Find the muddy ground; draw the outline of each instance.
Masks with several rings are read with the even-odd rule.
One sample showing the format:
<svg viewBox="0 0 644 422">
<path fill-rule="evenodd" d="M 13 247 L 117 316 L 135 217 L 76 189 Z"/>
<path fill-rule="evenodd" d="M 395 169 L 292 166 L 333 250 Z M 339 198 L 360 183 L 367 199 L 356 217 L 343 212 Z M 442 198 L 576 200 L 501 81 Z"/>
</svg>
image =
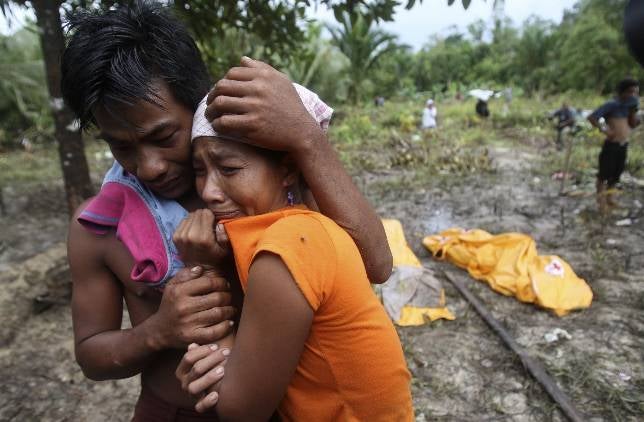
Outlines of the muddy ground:
<svg viewBox="0 0 644 422">
<path fill-rule="evenodd" d="M 401 219 L 411 246 L 427 266 L 438 269 L 452 268 L 431 258 L 419 243 L 423 236 L 451 227 L 480 228 L 493 232 L 519 231 L 533 235 L 542 254 L 557 254 L 566 260 L 592 287 L 595 297 L 591 308 L 562 318 L 493 292 L 483 284 L 469 279 L 468 285 L 519 342 L 543 364 L 588 420 L 638 420 L 644 412 L 644 187 L 625 182 L 620 200 L 622 206 L 605 219 L 597 213 L 592 192 L 592 176 L 579 176 L 574 196 L 558 197 L 558 185 L 538 169 L 546 158 L 539 146 L 517 145 L 490 150 L 494 171 L 456 178 L 447 176 L 421 180 L 409 171 L 393 170 L 356 174 L 357 179 L 382 216 Z M 64 245 L 66 221 L 61 184 L 37 185 L 2 189 L 6 210 L 0 218 L 0 413 L 0 421 L 128 421 L 137 392 L 137 380 L 94 382 L 85 379 L 74 361 L 69 304 L 69 278 Z M 455 321 L 441 321 L 420 327 L 399 329 L 413 378 L 413 391 L 417 420 L 491 420 L 536 421 L 565 419 L 547 395 L 451 285 L 444 280 L 448 308 L 458 317 Z M 549 343 L 543 335 L 557 328 L 565 329 L 571 336 Z M 630 217 L 630 224 L 618 227 L 615 223 Z"/>
</svg>

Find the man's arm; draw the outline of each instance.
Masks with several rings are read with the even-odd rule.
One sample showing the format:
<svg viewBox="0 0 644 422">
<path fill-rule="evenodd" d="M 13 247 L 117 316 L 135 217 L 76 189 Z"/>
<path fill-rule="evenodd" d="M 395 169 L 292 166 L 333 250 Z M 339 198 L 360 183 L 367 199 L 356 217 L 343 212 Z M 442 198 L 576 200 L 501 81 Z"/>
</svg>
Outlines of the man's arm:
<svg viewBox="0 0 644 422">
<path fill-rule="evenodd" d="M 629 113 L 628 120 L 628 124 L 631 129 L 633 129 L 640 125 L 641 122 L 637 115 L 637 109 L 630 111 Z"/>
<path fill-rule="evenodd" d="M 244 141 L 264 148 L 290 152 L 296 160 L 321 212 L 335 221 L 349 233 L 358 246 L 371 283 L 381 283 L 387 281 L 392 269 L 392 258 L 381 221 L 371 206 L 355 185 L 341 163 L 323 131 L 306 110 L 290 80 L 283 74 L 264 63 L 243 57 L 240 67 L 232 68 L 222 80 L 218 81 L 209 96 L 209 104 L 206 115 L 218 132 L 242 135 Z"/>
<path fill-rule="evenodd" d="M 600 129 L 599 120 L 597 117 L 592 114 L 587 117 L 588 122 L 594 127 Z"/>
<path fill-rule="evenodd" d="M 604 128 L 602 126 L 599 122 L 599 118 L 593 114 L 592 114 L 588 116 L 587 119 L 590 124 L 601 132 L 604 132 Z"/>
<path fill-rule="evenodd" d="M 225 289 L 225 280 L 201 275 L 201 269 L 194 271 L 184 269 L 168 283 L 159 311 L 140 324 L 130 329 L 121 329 L 123 293 L 123 285 L 103 262 L 110 244 L 106 237 L 93 235 L 78 223 L 75 216 L 70 224 L 68 243 L 68 255 L 73 279 L 72 310 L 76 358 L 87 378 L 98 380 L 130 377 L 141 372 L 155 352 L 171 347 L 177 347 L 196 342 L 211 342 L 223 337 L 231 329 L 228 322 L 234 311 L 231 307 L 211 308 L 230 303 L 229 293 L 217 292 Z"/>
<path fill-rule="evenodd" d="M 603 126 L 599 123 L 599 119 L 596 115 L 591 114 L 587 119 L 592 126 L 596 128 L 605 135 L 607 139 L 612 139 L 614 135 L 613 131 L 612 130 L 609 126 Z"/>
<path fill-rule="evenodd" d="M 374 284 L 384 283 L 391 274 L 392 266 L 392 257 L 381 221 L 369 203 L 355 185 L 340 161 L 335 151 L 329 142 L 324 132 L 320 132 L 308 142 L 297 152 L 293 154 L 321 212 L 333 220 L 340 226 L 354 239 L 362 257 L 369 280 Z"/>
<path fill-rule="evenodd" d="M 602 129 L 599 120 L 604 114 L 605 104 L 604 104 L 592 112 L 587 118 L 588 122 L 594 127 L 600 130 L 601 131 Z"/>
<path fill-rule="evenodd" d="M 592 126 L 596 128 L 601 132 L 605 134 L 608 139 L 612 139 L 614 137 L 614 133 L 612 129 L 608 125 L 604 126 L 600 125 L 599 119 L 605 116 L 608 112 L 610 107 L 610 103 L 605 103 L 588 116 L 587 119 Z"/>
<path fill-rule="evenodd" d="M 599 119 L 595 116 L 591 115 L 587 119 L 593 127 L 597 128 L 597 129 L 605 135 L 607 139 L 611 140 L 613 139 L 615 135 L 613 130 L 610 126 L 606 125 L 602 125 L 599 123 Z"/>
</svg>

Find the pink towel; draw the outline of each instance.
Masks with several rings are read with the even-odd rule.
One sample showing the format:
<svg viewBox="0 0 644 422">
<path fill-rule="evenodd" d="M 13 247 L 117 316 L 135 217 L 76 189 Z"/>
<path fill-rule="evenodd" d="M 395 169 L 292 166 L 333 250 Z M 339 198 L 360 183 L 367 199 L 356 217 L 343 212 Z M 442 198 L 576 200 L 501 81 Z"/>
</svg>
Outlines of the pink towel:
<svg viewBox="0 0 644 422">
<path fill-rule="evenodd" d="M 172 236 L 177 226 L 188 213 L 175 201 L 162 199 L 157 197 L 140 183 L 137 178 L 126 173 L 117 162 L 107 174 L 100 192 L 79 215 L 78 221 L 89 230 L 99 235 L 103 235 L 112 229 L 116 229 L 116 237 L 125 244 L 135 261 L 131 274 L 132 280 L 146 283 L 161 288 L 183 265 L 172 242 Z"/>
</svg>

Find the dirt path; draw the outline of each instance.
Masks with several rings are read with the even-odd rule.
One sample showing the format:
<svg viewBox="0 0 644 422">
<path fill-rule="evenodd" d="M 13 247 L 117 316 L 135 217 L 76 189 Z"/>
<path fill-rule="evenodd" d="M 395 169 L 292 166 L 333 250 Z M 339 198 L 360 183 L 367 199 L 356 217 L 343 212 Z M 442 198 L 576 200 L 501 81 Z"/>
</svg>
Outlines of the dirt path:
<svg viewBox="0 0 644 422">
<path fill-rule="evenodd" d="M 12 266 L 0 276 L 0 313 L 3 323 L 0 333 L 0 377 L 3 381 L 0 385 L 0 421 L 113 421 L 128 420 L 137 392 L 137 380 L 93 382 L 86 379 L 74 361 L 70 308 L 69 304 L 69 275 L 66 260 L 66 249 L 64 243 L 60 243 L 18 265 Z"/>
<path fill-rule="evenodd" d="M 74 359 L 71 321 L 69 271 L 66 259 L 65 239 L 67 222 L 62 186 L 51 184 L 46 187 L 35 186 L 30 189 L 4 189 L 6 215 L 0 217 L 0 318 L 3 322 L 0 328 L 0 399 L 0 421 L 129 421 L 133 404 L 138 394 L 138 380 L 94 382 L 86 379 Z"/>
<path fill-rule="evenodd" d="M 496 174 L 466 178 L 454 185 L 407 191 L 402 184 L 376 200 L 380 215 L 401 219 L 410 244 L 426 265 L 440 270 L 452 266 L 432 260 L 420 244 L 422 236 L 452 227 L 479 228 L 495 233 L 514 231 L 527 233 L 534 237 L 542 254 L 556 254 L 568 261 L 580 276 L 589 282 L 596 296 L 591 308 L 562 318 L 495 293 L 481 283 L 472 280 L 469 287 L 508 329 L 522 346 L 541 359 L 550 373 L 578 407 L 591 420 L 633 420 L 644 411 L 644 365 L 641 352 L 644 348 L 644 317 L 641 311 L 644 304 L 644 220 L 641 216 L 644 190 L 627 186 L 621 201 L 625 208 L 603 221 L 595 210 L 594 197 L 570 198 L 557 196 L 558 184 L 534 172 L 530 163 L 538 163 L 539 159 L 532 151 L 497 149 L 492 153 L 497 169 Z M 542 390 L 526 373 L 517 359 L 512 355 L 450 284 L 444 281 L 448 306 L 458 316 L 455 322 L 438 322 L 425 327 L 399 329 L 414 378 L 414 395 L 418 418 L 430 420 L 505 420 L 528 421 L 561 420 L 562 416 Z M 555 328 L 565 329 L 573 337 L 548 343 L 544 336 Z M 615 222 L 629 216 L 640 216 L 629 226 L 616 226 Z M 593 189 L 592 181 L 576 188 L 589 191 Z"/>
<path fill-rule="evenodd" d="M 541 156 L 531 149 L 497 149 L 492 153 L 497 173 L 464 177 L 460 180 L 444 178 L 409 184 L 409 174 L 399 171 L 360 175 L 360 180 L 381 215 L 401 219 L 411 246 L 427 266 L 439 268 L 448 265 L 432 260 L 419 243 L 424 235 L 454 226 L 485 229 L 491 232 L 518 231 L 533 235 L 541 253 L 561 255 L 592 287 L 596 297 L 591 309 L 561 318 L 495 293 L 482 284 L 472 281 L 468 286 L 506 326 L 519 343 L 540 359 L 589 420 L 636 420 L 644 411 L 644 316 L 641 311 L 644 306 L 644 189 L 628 185 L 620 200 L 625 208 L 604 221 L 596 214 L 593 197 L 558 198 L 558 185 L 534 169 Z M 137 380 L 92 382 L 85 379 L 74 361 L 69 305 L 69 288 L 64 246 L 65 218 L 51 210 L 61 209 L 59 188 L 55 187 L 28 195 L 0 219 L 4 252 L 0 251 L 0 316 L 3 320 L 0 341 L 0 420 L 83 421 L 128 421 L 137 390 Z M 456 321 L 399 330 L 414 379 L 413 390 L 418 420 L 501 420 L 524 421 L 563 420 L 551 401 L 458 293 L 446 282 L 447 305 L 457 316 Z M 572 338 L 548 343 L 543 336 L 555 328 L 565 329 Z M 38 210 L 28 221 L 20 217 L 25 210 Z M 614 223 L 630 216 L 631 226 L 618 226 Z M 592 191 L 592 180 L 577 188 Z"/>
</svg>

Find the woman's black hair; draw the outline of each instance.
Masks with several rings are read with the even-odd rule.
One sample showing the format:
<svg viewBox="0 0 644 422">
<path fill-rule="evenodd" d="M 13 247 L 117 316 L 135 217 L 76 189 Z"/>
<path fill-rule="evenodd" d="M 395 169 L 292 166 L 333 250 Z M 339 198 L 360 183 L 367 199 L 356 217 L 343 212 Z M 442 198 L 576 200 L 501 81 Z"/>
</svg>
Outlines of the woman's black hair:
<svg viewBox="0 0 644 422">
<path fill-rule="evenodd" d="M 107 11 L 95 11 L 81 10 L 67 16 L 68 41 L 61 60 L 62 80 L 61 84 L 64 100 L 80 120 L 83 129 L 95 122 L 93 114 L 95 107 L 128 106 L 144 100 L 156 103 L 152 84 L 157 81 L 165 82 L 174 99 L 194 112 L 211 85 L 209 74 L 194 41 L 183 24 L 166 7 L 152 1 L 138 0 L 127 6 L 123 6 Z"/>
</svg>

